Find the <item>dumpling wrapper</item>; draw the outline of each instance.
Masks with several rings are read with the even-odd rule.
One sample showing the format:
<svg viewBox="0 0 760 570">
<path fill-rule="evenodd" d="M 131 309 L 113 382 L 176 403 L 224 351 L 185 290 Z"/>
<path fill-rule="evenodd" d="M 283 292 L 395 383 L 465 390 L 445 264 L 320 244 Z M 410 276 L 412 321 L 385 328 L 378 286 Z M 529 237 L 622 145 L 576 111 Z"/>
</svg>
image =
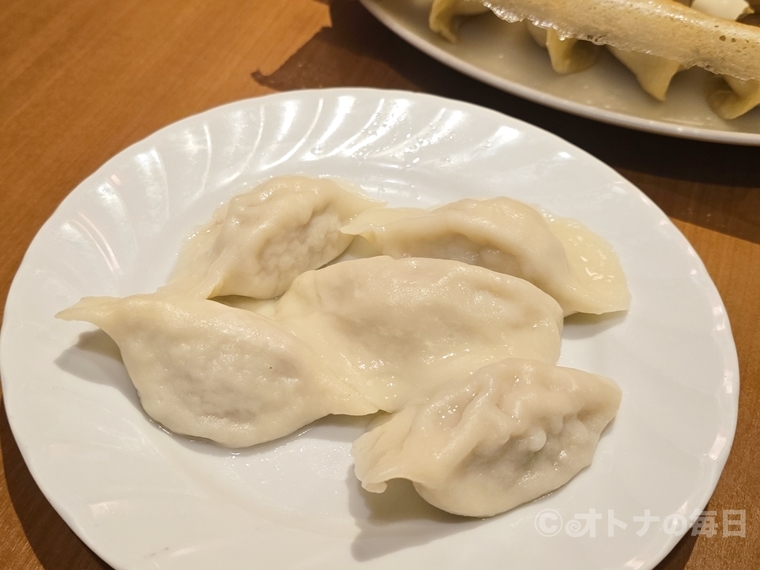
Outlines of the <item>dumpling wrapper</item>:
<svg viewBox="0 0 760 570">
<path fill-rule="evenodd" d="M 742 80 L 725 76 L 717 86 L 713 87 L 708 96 L 708 103 L 713 111 L 723 119 L 734 119 L 745 114 L 760 105 L 760 80 Z"/>
<path fill-rule="evenodd" d="M 301 275 L 278 301 L 272 301 L 268 309 L 258 308 L 314 348 L 344 381 L 381 410 L 394 412 L 414 398 L 427 394 L 441 384 L 468 374 L 486 364 L 510 357 L 526 357 L 554 363 L 559 358 L 563 313 L 556 301 L 526 281 L 455 261 L 431 259 L 394 259 L 382 256 L 342 262 Z"/>
<path fill-rule="evenodd" d="M 382 493 L 390 480 L 400 478 L 411 480 L 421 497 L 436 507 L 454 514 L 475 517 L 493 516 L 535 499 L 564 485 L 591 462 L 601 433 L 616 414 L 621 400 L 621 391 L 615 383 L 601 376 L 535 361 L 509 359 L 482 368 L 470 377 L 446 386 L 428 398 L 411 404 L 356 440 L 352 449 L 357 477 L 368 492 Z"/>
<path fill-rule="evenodd" d="M 432 31 L 440 34 L 450 42 L 457 42 L 457 29 L 462 17 L 472 16 L 488 12 L 490 10 L 477 0 L 434 0 L 431 9 L 429 17 L 429 26 Z"/>
<path fill-rule="evenodd" d="M 351 237 L 341 233 L 338 229 L 360 212 L 382 204 L 347 190 L 330 180 L 291 176 L 272 179 L 245 193 L 236 196 L 216 210 L 210 222 L 198 230 L 182 247 L 176 267 L 162 291 L 205 298 L 226 295 L 241 295 L 255 298 L 270 299 L 282 294 L 296 276 L 307 270 L 318 268 L 339 256 L 350 245 Z"/>
<path fill-rule="evenodd" d="M 572 38 L 562 38 L 555 30 L 538 27 L 530 22 L 526 22 L 526 28 L 537 44 L 547 49 L 553 70 L 560 74 L 568 74 L 580 72 L 594 65 L 599 56 L 600 47 L 592 43 Z"/>
<path fill-rule="evenodd" d="M 378 410 L 332 374 L 310 347 L 265 317 L 208 300 L 156 294 L 123 298 L 89 297 L 55 315 L 60 319 L 87 321 L 99 327 L 118 344 L 127 370 L 138 392 L 142 406 L 149 416 L 173 432 L 212 440 L 224 446 L 238 448 L 270 441 L 289 434 L 319 418 L 332 414 L 365 415 Z"/>
<path fill-rule="evenodd" d="M 675 74 L 684 68 L 678 62 L 650 54 L 618 49 L 612 46 L 608 46 L 609 51 L 634 74 L 643 90 L 659 101 L 664 101 L 671 81 Z"/>
<path fill-rule="evenodd" d="M 597 314 L 625 310 L 630 306 L 630 296 L 625 277 L 617 257 L 610 244 L 578 222 L 541 213 L 524 203 L 505 197 L 483 200 L 465 199 L 430 210 L 400 209 L 395 212 L 391 209 L 370 210 L 358 216 L 341 230 L 346 233 L 361 236 L 383 254 L 395 257 L 427 257 L 456 260 L 526 279 L 556 299 L 567 315 L 577 312 Z"/>
</svg>

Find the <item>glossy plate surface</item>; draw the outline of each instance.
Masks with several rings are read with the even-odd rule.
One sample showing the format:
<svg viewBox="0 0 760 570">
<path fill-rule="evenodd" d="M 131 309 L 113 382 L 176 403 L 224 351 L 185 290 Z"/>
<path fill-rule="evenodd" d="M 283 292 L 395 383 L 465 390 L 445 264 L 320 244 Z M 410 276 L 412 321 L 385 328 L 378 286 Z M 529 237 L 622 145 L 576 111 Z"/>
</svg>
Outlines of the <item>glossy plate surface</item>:
<svg viewBox="0 0 760 570">
<path fill-rule="evenodd" d="M 361 0 L 367 9 L 394 32 L 425 53 L 458 71 L 505 91 L 541 104 L 581 116 L 633 129 L 678 137 L 716 142 L 760 146 L 760 107 L 733 121 L 723 120 L 711 111 L 705 99 L 709 83 L 718 79 L 709 73 L 697 68 L 676 74 L 672 82 L 665 102 L 656 101 L 642 90 L 631 72 L 605 51 L 593 67 L 578 74 L 560 75 L 552 70 L 546 50 L 537 45 L 521 24 L 509 24 L 488 13 L 468 20 L 460 27 L 459 42 L 452 44 L 428 29 L 428 17 L 431 0 Z"/>
<path fill-rule="evenodd" d="M 117 569 L 300 568 L 503 568 L 506 559 L 512 568 L 652 568 L 672 547 L 686 528 L 655 523 L 642 535 L 634 517 L 651 516 L 685 523 L 707 503 L 728 455 L 735 428 L 739 382 L 735 348 L 723 304 L 700 259 L 681 234 L 647 197 L 607 166 L 555 136 L 495 112 L 459 102 L 404 92 L 345 89 L 285 93 L 226 105 L 171 125 L 118 154 L 72 192 L 34 239 L 12 285 L 5 314 L 0 351 L 5 406 L 13 431 L 33 476 L 56 509 L 91 548 Z M 603 435 L 593 464 L 562 490 L 490 520 L 466 520 L 443 514 L 423 503 L 406 485 L 395 485 L 383 496 L 363 493 L 352 473 L 350 444 L 363 430 L 365 420 L 326 419 L 282 441 L 235 453 L 166 433 L 145 416 L 112 342 L 87 324 L 58 321 L 52 315 L 86 295 L 122 295 L 152 291 L 165 281 L 183 237 L 229 197 L 274 175 L 293 173 L 333 177 L 351 182 L 391 204 L 427 206 L 467 196 L 509 195 L 583 221 L 614 244 L 628 277 L 634 301 L 628 315 L 601 319 L 571 317 L 564 330 L 561 363 L 608 376 L 618 382 L 625 393 L 618 417 Z M 576 536 L 586 520 L 594 521 L 595 533 Z"/>
</svg>

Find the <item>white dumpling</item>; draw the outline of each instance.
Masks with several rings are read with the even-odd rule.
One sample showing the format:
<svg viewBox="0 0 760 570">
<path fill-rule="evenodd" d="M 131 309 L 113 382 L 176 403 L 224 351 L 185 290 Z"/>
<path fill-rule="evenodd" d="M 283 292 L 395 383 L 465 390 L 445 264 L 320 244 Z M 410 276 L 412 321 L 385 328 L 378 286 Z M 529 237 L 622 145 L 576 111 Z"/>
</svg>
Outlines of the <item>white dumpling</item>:
<svg viewBox="0 0 760 570">
<path fill-rule="evenodd" d="M 331 180 L 292 176 L 271 179 L 252 190 L 234 197 L 215 212 L 210 222 L 199 229 L 184 245 L 165 291 L 207 298 L 224 295 L 242 295 L 261 299 L 273 298 L 283 293 L 295 277 L 306 270 L 318 268 L 340 255 L 350 245 L 351 237 L 340 233 L 339 228 L 362 210 L 381 205 L 357 193 L 346 190 Z"/>
<path fill-rule="evenodd" d="M 342 262 L 300 275 L 281 298 L 267 308 L 257 307 L 312 346 L 344 380 L 380 409 L 394 412 L 411 399 L 427 393 L 437 386 L 464 375 L 488 363 L 515 356 L 554 362 L 559 358 L 563 313 L 556 301 L 526 281 L 455 261 L 431 259 L 395 259 L 381 256 Z"/>
<path fill-rule="evenodd" d="M 395 257 L 428 257 L 457 260 L 526 279 L 556 299 L 567 315 L 577 312 L 598 314 L 627 309 L 631 300 L 622 268 L 610 244 L 578 222 L 542 214 L 524 203 L 505 197 L 484 200 L 466 199 L 451 203 L 429 211 L 412 209 L 400 210 L 395 214 L 378 209 L 361 214 L 343 228 L 344 233 L 361 236 L 383 254 Z"/>
<path fill-rule="evenodd" d="M 565 484 L 581 470 L 590 464 L 601 433 L 617 412 L 622 392 L 614 382 L 594 374 L 534 361 L 509 359 L 482 368 L 469 378 L 447 385 L 427 399 L 411 404 L 356 440 L 352 449 L 356 474 L 367 491 L 379 493 L 384 491 L 389 480 L 399 478 L 410 479 L 421 496 L 436 507 L 455 514 L 477 517 L 492 516 L 539 497 Z"/>
<path fill-rule="evenodd" d="M 265 317 L 208 300 L 153 294 L 125 298 L 89 297 L 57 314 L 60 319 L 88 321 L 103 329 L 119 346 L 125 366 L 139 394 L 141 403 L 148 415 L 175 433 L 210 439 L 227 447 L 245 447 L 282 437 L 319 418 L 331 414 L 363 415 L 378 410 L 334 376 L 310 347 Z"/>
</svg>

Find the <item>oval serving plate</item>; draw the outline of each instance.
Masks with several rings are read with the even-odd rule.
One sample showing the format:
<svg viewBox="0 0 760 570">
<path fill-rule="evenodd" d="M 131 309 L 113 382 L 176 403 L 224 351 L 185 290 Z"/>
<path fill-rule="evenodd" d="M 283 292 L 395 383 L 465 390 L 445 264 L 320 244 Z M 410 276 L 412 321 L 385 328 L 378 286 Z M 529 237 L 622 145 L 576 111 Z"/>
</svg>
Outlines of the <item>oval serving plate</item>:
<svg viewBox="0 0 760 570">
<path fill-rule="evenodd" d="M 450 43 L 428 28 L 429 0 L 361 0 L 364 6 L 381 22 L 412 45 L 448 66 L 494 87 L 543 105 L 588 118 L 628 128 L 676 137 L 722 143 L 746 145 L 760 145 L 760 108 L 734 120 L 726 121 L 714 114 L 706 102 L 708 83 L 718 78 L 702 69 L 691 69 L 677 74 L 671 83 L 665 103 L 657 101 L 642 90 L 632 73 L 604 50 L 596 65 L 578 74 L 560 75 L 552 70 L 546 50 L 536 44 L 522 25 L 504 22 L 488 13 L 469 20 L 461 26 L 458 43 Z"/>
</svg>

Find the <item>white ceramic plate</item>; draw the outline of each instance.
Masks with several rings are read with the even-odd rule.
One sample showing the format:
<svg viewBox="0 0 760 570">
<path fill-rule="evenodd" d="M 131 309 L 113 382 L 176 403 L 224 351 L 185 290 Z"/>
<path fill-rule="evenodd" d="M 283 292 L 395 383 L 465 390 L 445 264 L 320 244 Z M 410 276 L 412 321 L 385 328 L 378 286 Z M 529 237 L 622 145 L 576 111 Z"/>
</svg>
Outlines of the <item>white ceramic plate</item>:
<svg viewBox="0 0 760 570">
<path fill-rule="evenodd" d="M 428 21 L 431 0 L 361 0 L 367 9 L 391 30 L 422 51 L 454 69 L 500 89 L 547 106 L 585 117 L 634 129 L 685 138 L 746 145 L 760 145 L 760 108 L 732 121 L 722 120 L 710 110 L 705 97 L 708 85 L 715 77 L 700 69 L 693 69 L 677 74 L 670 87 L 666 102 L 657 102 L 641 89 L 632 73 L 605 51 L 597 64 L 584 72 L 570 75 L 559 75 L 552 70 L 547 53 L 535 43 L 521 24 L 509 24 L 487 13 L 471 19 L 461 26 L 458 43 L 452 44 L 429 30 Z"/>
<path fill-rule="evenodd" d="M 696 253 L 663 213 L 636 188 L 600 162 L 557 137 L 498 113 L 455 101 L 411 93 L 346 89 L 287 93 L 229 104 L 171 125 L 117 155 L 73 191 L 35 237 L 11 287 L 3 324 L 0 354 L 6 411 L 21 451 L 41 489 L 75 532 L 106 561 L 118 569 L 299 568 L 503 568 L 507 559 L 511 568 L 652 568 L 679 539 L 657 523 L 641 536 L 634 516 L 691 517 L 707 503 L 728 455 L 735 427 L 739 379 L 734 345 L 722 302 Z M 431 205 L 466 196 L 510 195 L 581 220 L 614 243 L 628 276 L 634 301 L 626 317 L 570 320 L 565 329 L 561 362 L 616 379 L 625 393 L 619 415 L 601 440 L 593 465 L 562 490 L 491 520 L 463 520 L 429 508 L 402 484 L 381 497 L 362 493 L 352 473 L 349 445 L 363 430 L 363 420 L 328 419 L 279 442 L 235 453 L 166 433 L 144 415 L 112 342 L 85 324 L 57 321 L 52 315 L 86 295 L 122 295 L 152 291 L 165 280 L 183 236 L 232 195 L 271 176 L 289 173 L 342 178 L 395 205 Z M 579 520 L 593 509 L 600 515 L 594 536 L 571 536 Z M 608 514 L 625 524 L 608 537 Z"/>
</svg>

